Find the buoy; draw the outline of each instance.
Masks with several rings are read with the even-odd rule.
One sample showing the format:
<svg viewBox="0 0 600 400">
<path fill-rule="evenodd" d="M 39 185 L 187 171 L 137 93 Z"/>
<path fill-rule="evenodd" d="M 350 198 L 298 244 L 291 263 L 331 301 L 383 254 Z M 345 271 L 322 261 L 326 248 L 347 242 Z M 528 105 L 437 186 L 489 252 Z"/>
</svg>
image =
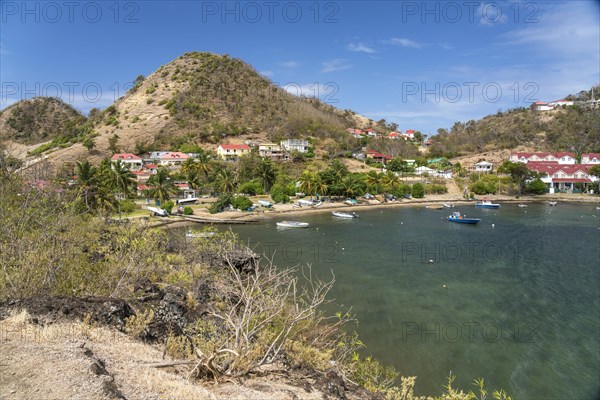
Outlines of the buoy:
<svg viewBox="0 0 600 400">
<path fill-rule="evenodd" d="M 346 248 L 342 248 L 342 251 L 346 250 L 344 249 Z"/>
<path fill-rule="evenodd" d="M 495 224 L 492 224 L 492 228 L 496 227 L 495 226 Z"/>
<path fill-rule="evenodd" d="M 433 259 L 431 259 L 430 258 L 429 263 L 434 263 Z"/>
<path fill-rule="evenodd" d="M 447 288 L 447 287 L 444 283 L 443 288 Z"/>
</svg>

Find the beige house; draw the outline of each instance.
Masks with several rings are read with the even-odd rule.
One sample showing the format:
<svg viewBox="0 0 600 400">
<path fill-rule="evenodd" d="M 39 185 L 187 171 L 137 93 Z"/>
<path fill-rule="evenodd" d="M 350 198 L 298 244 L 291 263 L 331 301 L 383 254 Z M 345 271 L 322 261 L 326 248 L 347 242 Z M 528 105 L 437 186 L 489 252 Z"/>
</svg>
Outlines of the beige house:
<svg viewBox="0 0 600 400">
<path fill-rule="evenodd" d="M 259 155 L 262 157 L 268 157 L 274 159 L 282 159 L 284 156 L 281 146 L 273 143 L 264 143 L 259 145 Z"/>
<path fill-rule="evenodd" d="M 242 156 L 250 153 L 251 149 L 248 145 L 244 144 L 220 144 L 217 148 L 217 153 L 220 158 L 227 160 L 234 160 Z"/>
</svg>

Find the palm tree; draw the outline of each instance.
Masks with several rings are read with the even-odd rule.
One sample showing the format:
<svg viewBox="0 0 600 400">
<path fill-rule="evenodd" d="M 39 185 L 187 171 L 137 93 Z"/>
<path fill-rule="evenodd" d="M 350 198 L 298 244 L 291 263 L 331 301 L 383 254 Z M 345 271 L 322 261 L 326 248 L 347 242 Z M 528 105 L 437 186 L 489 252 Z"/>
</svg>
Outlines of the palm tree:
<svg viewBox="0 0 600 400">
<path fill-rule="evenodd" d="M 126 165 L 119 160 L 112 163 L 109 168 L 104 168 L 102 177 L 105 184 L 110 191 L 117 194 L 117 203 L 119 215 L 119 219 L 121 217 L 120 201 L 123 196 L 127 196 L 130 194 L 135 183 L 134 176 L 130 171 Z"/>
<path fill-rule="evenodd" d="M 315 182 L 314 174 L 308 171 L 304 171 L 299 178 L 299 181 L 300 185 L 299 189 L 306 194 L 309 194 L 312 199 L 312 195 L 314 191 L 314 180 Z"/>
<path fill-rule="evenodd" d="M 197 158 L 196 159 L 196 167 L 200 172 L 204 174 L 204 175 L 207 180 L 210 173 L 211 171 L 212 173 L 213 167 L 212 160 L 209 154 L 205 152 L 200 152 Z"/>
<path fill-rule="evenodd" d="M 335 159 L 331 162 L 329 167 L 334 178 L 332 183 L 337 184 L 342 181 L 343 178 L 347 176 L 348 172 L 348 167 L 344 164 L 338 159 Z"/>
<path fill-rule="evenodd" d="M 148 194 L 153 198 L 159 200 L 161 204 L 168 200 L 172 195 L 176 195 L 179 191 L 170 177 L 168 172 L 165 168 L 160 168 L 155 175 L 151 176 L 148 181 L 148 187 L 149 185 Z"/>
<path fill-rule="evenodd" d="M 98 188 L 97 187 L 98 183 L 97 168 L 91 165 L 89 161 L 76 162 L 77 174 L 78 196 L 82 196 L 87 210 L 91 210 L 90 201 L 94 198 Z"/>
<path fill-rule="evenodd" d="M 388 171 L 386 175 L 381 176 L 381 183 L 387 191 L 388 190 L 393 190 L 400 183 L 398 178 L 393 171 Z"/>
<path fill-rule="evenodd" d="M 345 196 L 352 198 L 354 198 L 360 189 L 360 187 L 359 183 L 357 179 L 354 175 L 349 175 L 344 178 L 341 183 Z"/>
<path fill-rule="evenodd" d="M 182 174 L 187 174 L 198 170 L 198 166 L 196 160 L 191 157 L 187 159 L 182 163 L 181 170 Z"/>
<path fill-rule="evenodd" d="M 370 171 L 366 176 L 365 178 L 365 182 L 370 190 L 376 193 L 376 194 L 380 193 L 381 188 L 382 184 L 382 179 L 384 175 L 382 173 L 378 173 L 374 171 Z"/>
<path fill-rule="evenodd" d="M 275 181 L 276 177 L 275 171 L 272 162 L 268 159 L 263 158 L 257 168 L 256 174 L 265 192 L 268 192 Z"/>
<path fill-rule="evenodd" d="M 226 168 L 218 171 L 217 175 L 216 184 L 217 188 L 219 192 L 225 193 L 234 192 L 236 185 L 236 177 L 234 171 Z"/>
<path fill-rule="evenodd" d="M 313 187 L 314 192 L 319 196 L 321 196 L 327 194 L 328 189 L 328 185 L 324 182 L 320 174 L 314 174 Z"/>
<path fill-rule="evenodd" d="M 198 170 L 197 169 L 195 170 L 189 171 L 186 175 L 186 180 L 192 189 L 193 189 L 199 192 L 201 191 L 204 185 L 204 181 Z"/>
</svg>

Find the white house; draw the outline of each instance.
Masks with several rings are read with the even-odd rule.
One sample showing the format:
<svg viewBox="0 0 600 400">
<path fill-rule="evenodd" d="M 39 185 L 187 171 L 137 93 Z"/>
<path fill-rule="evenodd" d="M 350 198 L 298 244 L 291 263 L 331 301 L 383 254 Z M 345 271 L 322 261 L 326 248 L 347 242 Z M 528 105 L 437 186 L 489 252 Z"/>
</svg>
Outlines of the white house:
<svg viewBox="0 0 600 400">
<path fill-rule="evenodd" d="M 428 167 L 422 166 L 420 166 L 415 169 L 415 175 L 419 175 L 420 176 L 424 174 L 427 174 L 428 176 L 435 177 L 439 177 L 448 179 L 452 178 L 452 172 L 450 171 L 440 171 L 432 169 Z"/>
<path fill-rule="evenodd" d="M 537 101 L 531 105 L 531 109 L 535 111 L 546 111 L 553 110 L 554 108 L 554 106 L 552 106 L 545 102 Z"/>
<path fill-rule="evenodd" d="M 282 148 L 289 152 L 293 151 L 297 151 L 301 153 L 305 153 L 308 152 L 309 146 L 309 144 L 307 140 L 303 139 L 286 139 L 288 140 L 281 141 L 280 144 Z"/>
<path fill-rule="evenodd" d="M 564 100 L 566 99 L 562 99 L 560 100 L 556 100 L 548 103 L 548 106 L 550 106 L 554 108 L 559 106 L 561 107 L 570 106 L 574 104 L 574 101 Z"/>
<path fill-rule="evenodd" d="M 133 154 L 127 153 L 120 153 L 118 154 L 114 154 L 111 158 L 111 162 L 119 161 L 123 164 L 130 170 L 139 170 L 142 168 L 143 162 L 141 158 Z"/>
<path fill-rule="evenodd" d="M 180 152 L 163 152 L 158 158 L 158 163 L 163 166 L 181 166 L 189 157 L 188 155 Z"/>
<path fill-rule="evenodd" d="M 475 171 L 478 172 L 483 172 L 487 173 L 492 172 L 493 168 L 493 164 L 489 162 L 485 161 L 481 161 L 475 164 Z"/>
<path fill-rule="evenodd" d="M 600 153 L 584 153 L 583 155 L 582 153 L 581 163 L 584 164 L 600 164 Z"/>
<path fill-rule="evenodd" d="M 555 162 L 562 165 L 572 165 L 576 163 L 576 161 L 574 153 L 567 152 L 551 153 L 534 153 L 519 152 L 515 153 L 510 153 L 509 160 L 513 162 L 520 162 L 524 163 L 533 162 Z"/>
</svg>

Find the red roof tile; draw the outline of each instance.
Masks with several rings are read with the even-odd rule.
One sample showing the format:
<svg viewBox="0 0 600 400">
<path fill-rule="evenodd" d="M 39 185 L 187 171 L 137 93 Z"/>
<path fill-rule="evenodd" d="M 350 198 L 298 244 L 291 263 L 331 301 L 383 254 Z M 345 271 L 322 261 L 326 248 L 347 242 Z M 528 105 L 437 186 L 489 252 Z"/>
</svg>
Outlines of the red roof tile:
<svg viewBox="0 0 600 400">
<path fill-rule="evenodd" d="M 244 144 L 221 144 L 220 147 L 227 150 L 227 149 L 232 150 L 250 150 L 250 148 L 248 145 Z"/>
</svg>

